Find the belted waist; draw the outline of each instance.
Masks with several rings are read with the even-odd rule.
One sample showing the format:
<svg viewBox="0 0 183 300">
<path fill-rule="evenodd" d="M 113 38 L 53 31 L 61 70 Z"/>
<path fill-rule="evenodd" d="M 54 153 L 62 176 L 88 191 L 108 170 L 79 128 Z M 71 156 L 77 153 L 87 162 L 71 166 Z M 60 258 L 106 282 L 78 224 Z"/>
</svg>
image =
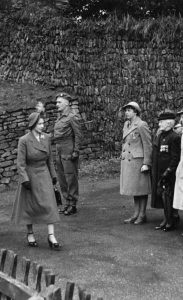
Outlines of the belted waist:
<svg viewBox="0 0 183 300">
<path fill-rule="evenodd" d="M 69 137 L 61 137 L 55 138 L 56 145 L 57 144 L 59 144 L 66 141 L 73 141 L 73 137 L 71 136 Z"/>
</svg>

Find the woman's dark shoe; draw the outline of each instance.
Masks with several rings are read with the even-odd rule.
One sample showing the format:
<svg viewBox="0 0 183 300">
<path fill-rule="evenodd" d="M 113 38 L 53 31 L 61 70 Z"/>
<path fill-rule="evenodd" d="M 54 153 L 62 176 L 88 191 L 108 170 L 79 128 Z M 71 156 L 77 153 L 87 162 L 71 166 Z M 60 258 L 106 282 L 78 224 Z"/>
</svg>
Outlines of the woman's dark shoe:
<svg viewBox="0 0 183 300">
<path fill-rule="evenodd" d="M 172 231 L 176 229 L 176 226 L 174 225 L 166 225 L 164 229 L 162 230 L 165 232 L 167 232 Z"/>
<path fill-rule="evenodd" d="M 31 233 L 27 233 L 27 239 L 29 248 L 30 247 L 38 247 L 38 245 L 34 237 L 34 236 L 33 232 L 29 232 Z M 34 239 L 35 240 L 30 240 L 29 238 L 31 234 L 32 235 Z"/>
<path fill-rule="evenodd" d="M 161 222 L 160 225 L 155 227 L 155 230 L 162 230 L 166 227 L 167 221 L 165 220 Z"/>
<path fill-rule="evenodd" d="M 124 221 L 125 224 L 131 224 L 135 222 L 137 220 L 138 216 L 133 216 L 125 220 Z"/>
<path fill-rule="evenodd" d="M 77 210 L 76 206 L 69 206 L 67 210 L 65 210 L 64 215 L 67 216 L 74 214 L 78 213 L 77 212 Z"/>
<path fill-rule="evenodd" d="M 155 227 L 155 230 L 163 230 L 166 226 L 167 225 L 163 225 L 159 224 L 161 225 Z"/>
<path fill-rule="evenodd" d="M 48 242 L 49 246 L 51 249 L 56 251 L 60 251 L 61 248 L 58 242 L 54 243 L 51 241 L 50 240 L 49 236 L 54 234 L 49 234 L 48 237 Z"/>
<path fill-rule="evenodd" d="M 146 216 L 139 216 L 135 222 L 134 221 L 134 225 L 139 225 L 143 224 L 147 222 L 147 220 Z"/>
</svg>

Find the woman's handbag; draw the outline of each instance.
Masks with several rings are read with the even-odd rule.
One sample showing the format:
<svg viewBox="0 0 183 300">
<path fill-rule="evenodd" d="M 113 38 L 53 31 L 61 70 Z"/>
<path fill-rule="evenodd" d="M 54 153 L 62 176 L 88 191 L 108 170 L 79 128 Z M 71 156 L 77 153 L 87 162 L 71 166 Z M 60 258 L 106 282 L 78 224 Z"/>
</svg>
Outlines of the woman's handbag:
<svg viewBox="0 0 183 300">
<path fill-rule="evenodd" d="M 54 188 L 55 195 L 57 206 L 62 205 L 62 201 L 60 192 L 55 185 Z"/>
</svg>

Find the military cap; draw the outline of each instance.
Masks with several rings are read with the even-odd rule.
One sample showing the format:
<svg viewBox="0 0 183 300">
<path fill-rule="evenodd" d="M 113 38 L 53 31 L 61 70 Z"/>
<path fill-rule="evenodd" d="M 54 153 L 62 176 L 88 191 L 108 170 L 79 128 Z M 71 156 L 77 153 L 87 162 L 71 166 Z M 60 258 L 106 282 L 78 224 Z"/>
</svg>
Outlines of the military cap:
<svg viewBox="0 0 183 300">
<path fill-rule="evenodd" d="M 61 97 L 69 101 L 73 101 L 77 99 L 77 97 L 72 96 L 69 94 L 65 92 L 61 92 L 56 95 L 56 99 L 59 97 Z"/>
</svg>

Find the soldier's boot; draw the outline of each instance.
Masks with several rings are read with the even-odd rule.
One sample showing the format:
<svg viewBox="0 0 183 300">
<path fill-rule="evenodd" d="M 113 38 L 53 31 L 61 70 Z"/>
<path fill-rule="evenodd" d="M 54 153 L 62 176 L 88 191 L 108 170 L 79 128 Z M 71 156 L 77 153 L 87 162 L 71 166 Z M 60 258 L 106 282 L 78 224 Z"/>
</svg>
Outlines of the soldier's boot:
<svg viewBox="0 0 183 300">
<path fill-rule="evenodd" d="M 66 216 L 72 215 L 77 213 L 77 209 L 76 206 L 72 205 L 71 207 L 70 205 L 64 213 L 65 217 Z"/>
</svg>

